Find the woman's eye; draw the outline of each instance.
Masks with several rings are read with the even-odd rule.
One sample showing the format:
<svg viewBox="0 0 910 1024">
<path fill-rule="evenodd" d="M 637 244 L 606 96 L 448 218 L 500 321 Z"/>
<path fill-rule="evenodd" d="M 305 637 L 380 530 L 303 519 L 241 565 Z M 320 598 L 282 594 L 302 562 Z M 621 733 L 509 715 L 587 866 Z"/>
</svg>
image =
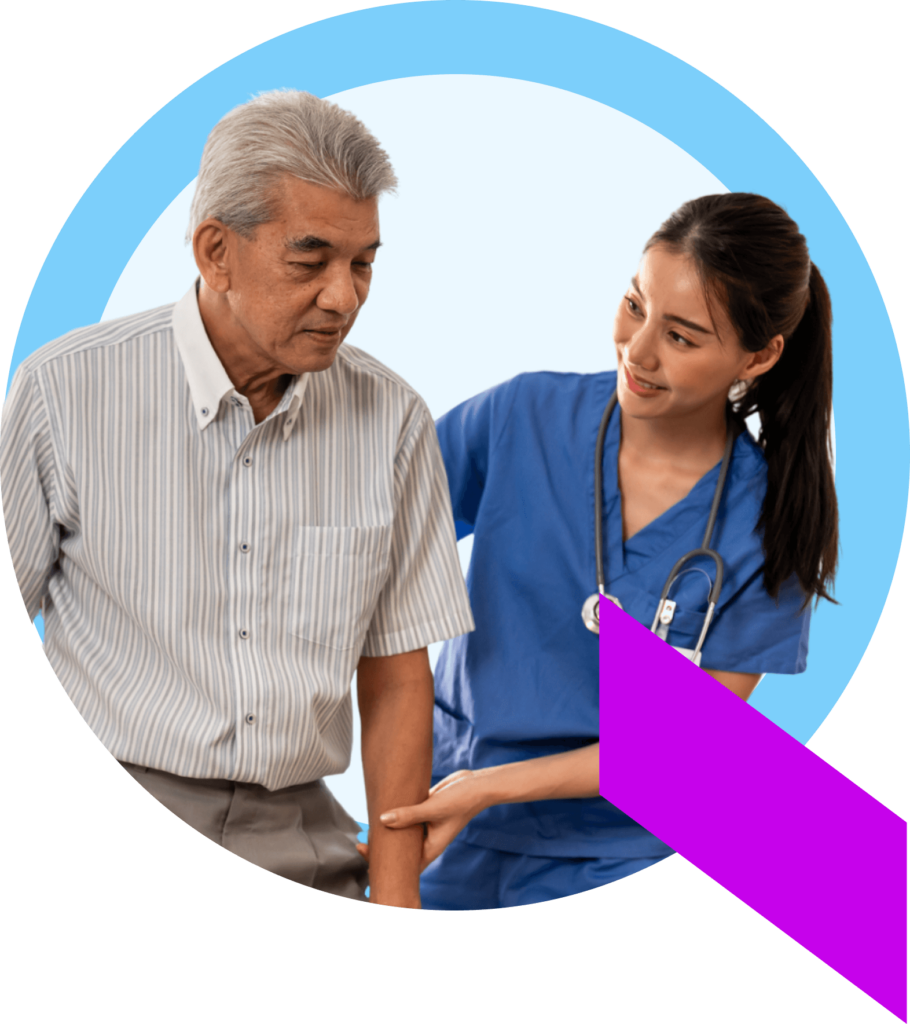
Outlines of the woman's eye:
<svg viewBox="0 0 910 1024">
<path fill-rule="evenodd" d="M 695 347 L 692 342 L 675 332 L 671 331 L 669 335 L 672 340 L 683 347 Z"/>
<path fill-rule="evenodd" d="M 626 296 L 626 300 L 629 311 L 633 313 L 637 313 L 641 311 L 638 306 L 634 300 L 630 297 Z"/>
</svg>

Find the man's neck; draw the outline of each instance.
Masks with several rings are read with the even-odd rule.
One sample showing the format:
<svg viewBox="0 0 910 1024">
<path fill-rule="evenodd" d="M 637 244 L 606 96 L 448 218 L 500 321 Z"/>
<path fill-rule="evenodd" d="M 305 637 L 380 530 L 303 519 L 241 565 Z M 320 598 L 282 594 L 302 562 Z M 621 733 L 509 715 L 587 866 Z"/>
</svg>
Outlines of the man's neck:
<svg viewBox="0 0 910 1024">
<path fill-rule="evenodd" d="M 237 321 L 225 296 L 212 290 L 201 281 L 197 291 L 198 308 L 205 330 L 213 349 L 221 362 L 236 391 L 250 402 L 256 424 L 261 422 L 276 408 L 292 378 L 280 367 L 261 357 L 254 349 L 248 334 Z"/>
</svg>

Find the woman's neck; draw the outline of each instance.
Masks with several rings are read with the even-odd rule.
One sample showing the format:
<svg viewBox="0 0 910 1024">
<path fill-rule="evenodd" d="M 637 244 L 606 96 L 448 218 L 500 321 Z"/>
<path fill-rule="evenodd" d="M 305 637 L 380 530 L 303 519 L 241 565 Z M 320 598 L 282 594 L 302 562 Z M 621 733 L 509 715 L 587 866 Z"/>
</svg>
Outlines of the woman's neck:
<svg viewBox="0 0 910 1024">
<path fill-rule="evenodd" d="M 721 405 L 713 415 L 702 408 L 696 416 L 648 419 L 623 415 L 621 419 L 621 439 L 617 468 L 621 501 L 624 542 L 686 497 L 697 482 L 722 458 L 726 436 L 725 408 Z"/>
<path fill-rule="evenodd" d="M 689 416 L 648 418 L 621 415 L 621 451 L 636 461 L 673 463 L 679 470 L 697 473 L 698 478 L 711 469 L 722 457 L 727 433 L 726 402 L 713 409 L 701 409 Z"/>
</svg>

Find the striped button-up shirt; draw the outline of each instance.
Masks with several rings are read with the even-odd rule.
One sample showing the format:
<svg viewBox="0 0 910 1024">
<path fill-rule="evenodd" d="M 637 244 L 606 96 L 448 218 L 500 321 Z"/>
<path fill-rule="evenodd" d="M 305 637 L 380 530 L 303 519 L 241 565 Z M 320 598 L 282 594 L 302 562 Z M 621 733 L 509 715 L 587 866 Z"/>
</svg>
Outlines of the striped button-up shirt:
<svg viewBox="0 0 910 1024">
<path fill-rule="evenodd" d="M 4 511 L 14 566 L 29 614 L 45 614 L 45 652 L 71 698 L 96 734 L 117 758 L 190 777 L 232 779 L 279 789 L 343 771 L 349 762 L 352 730 L 350 682 L 360 655 L 383 656 L 414 650 L 474 628 L 457 554 L 448 488 L 432 419 L 422 399 L 400 378 L 361 350 L 343 344 L 331 368 L 294 379 L 272 414 L 256 425 L 251 405 L 234 388 L 206 335 L 193 288 L 178 304 L 75 331 L 36 351 L 17 370 L 4 409 L 0 456 Z"/>
</svg>

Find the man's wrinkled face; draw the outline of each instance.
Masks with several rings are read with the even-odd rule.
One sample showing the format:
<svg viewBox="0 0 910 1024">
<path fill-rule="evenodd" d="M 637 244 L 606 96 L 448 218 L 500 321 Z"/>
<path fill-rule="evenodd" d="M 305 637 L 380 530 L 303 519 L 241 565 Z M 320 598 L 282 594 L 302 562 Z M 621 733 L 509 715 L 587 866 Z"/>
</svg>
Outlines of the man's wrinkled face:
<svg viewBox="0 0 910 1024">
<path fill-rule="evenodd" d="M 369 293 L 373 264 L 379 244 L 378 199 L 356 200 L 343 193 L 288 176 L 280 180 L 273 196 L 274 219 L 257 227 L 250 239 L 230 231 L 228 271 L 230 285 L 226 295 L 235 324 L 249 337 L 251 359 L 290 375 L 323 370 L 331 365 Z"/>
</svg>

